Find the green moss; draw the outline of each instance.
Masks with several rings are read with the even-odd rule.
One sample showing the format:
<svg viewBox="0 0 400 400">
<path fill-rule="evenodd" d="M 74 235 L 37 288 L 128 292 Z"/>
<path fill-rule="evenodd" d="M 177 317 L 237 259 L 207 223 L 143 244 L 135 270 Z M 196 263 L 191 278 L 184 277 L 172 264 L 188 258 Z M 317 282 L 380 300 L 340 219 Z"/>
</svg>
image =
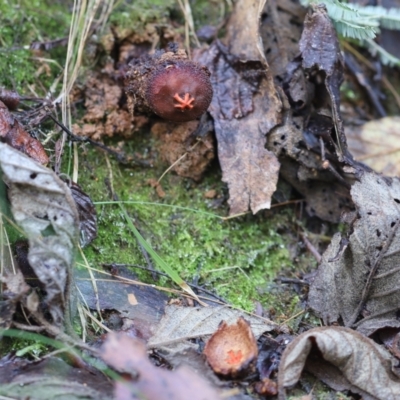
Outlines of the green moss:
<svg viewBox="0 0 400 400">
<path fill-rule="evenodd" d="M 159 24 L 166 21 L 170 11 L 176 4 L 176 0 L 136 0 L 131 2 L 125 1 L 119 1 L 110 16 L 110 23 L 118 27 L 118 29 L 138 29 L 145 24 L 151 22 L 156 22 Z"/>
<path fill-rule="evenodd" d="M 167 197 L 159 199 L 154 189 L 147 183 L 149 179 L 158 178 L 167 166 L 159 164 L 155 169 L 125 168 L 112 160 L 113 187 L 134 220 L 135 225 L 165 261 L 189 282 L 197 278 L 198 284 L 216 292 L 231 303 L 249 310 L 253 309 L 255 301 L 259 301 L 265 306 L 286 317 L 298 311 L 293 295 L 275 286 L 272 280 L 282 268 L 292 269 L 284 238 L 279 233 L 279 228 L 285 227 L 293 217 L 289 210 L 255 216 L 249 215 L 231 220 L 221 219 L 228 214 L 226 206 L 213 211 L 214 200 L 205 200 L 204 193 L 210 189 L 215 189 L 220 196 L 226 196 L 226 187 L 222 184 L 219 170 L 215 166 L 199 185 L 169 173 L 162 182 Z M 64 37 L 68 34 L 70 17 L 64 4 L 47 0 L 21 0 L 12 3 L 8 0 L 0 4 L 0 39 L 2 56 L 0 60 L 0 85 L 15 88 L 26 93 L 28 83 L 38 86 L 35 74 L 39 66 L 32 56 L 29 46 L 33 41 L 46 41 Z M 144 257 L 118 206 L 114 204 L 98 205 L 99 237 L 85 252 L 92 265 L 99 266 L 103 263 L 147 264 Z M 141 0 L 132 3 L 121 2 L 111 15 L 111 22 L 121 27 L 153 21 L 162 22 L 176 6 L 175 0 Z M 91 149 L 87 154 L 81 153 L 81 171 L 80 183 L 96 202 L 109 201 L 110 192 L 105 180 L 110 178 L 103 154 Z M 194 4 L 197 25 L 205 23 L 201 17 L 209 14 L 209 8 L 217 5 L 199 1 Z M 65 47 L 45 53 L 45 57 L 54 61 L 48 64 L 53 68 L 57 62 L 63 65 Z M 153 147 L 146 138 L 126 144 L 134 153 L 142 146 L 143 154 Z M 54 67 L 49 77 L 41 77 L 40 87 L 47 91 L 60 71 L 59 67 Z M 139 278 L 150 281 L 152 277 L 143 271 Z M 167 278 L 162 278 L 160 284 L 172 284 Z"/>
<path fill-rule="evenodd" d="M 281 299 L 279 291 L 270 290 L 273 279 L 280 270 L 292 268 L 284 238 L 277 232 L 287 224 L 293 216 L 289 210 L 257 216 L 248 215 L 230 220 L 221 219 L 227 214 L 226 206 L 213 211 L 211 207 L 214 201 L 205 199 L 204 193 L 211 189 L 217 190 L 218 195 L 223 196 L 226 190 L 217 167 L 212 168 L 199 185 L 170 173 L 163 179 L 162 184 L 166 196 L 161 200 L 147 181 L 159 177 L 167 166 L 162 165 L 154 169 L 136 168 L 125 168 L 111 160 L 114 189 L 140 232 L 160 256 L 188 282 L 198 279 L 198 284 L 214 291 L 231 303 L 249 310 L 253 310 L 255 301 L 261 302 L 264 306 L 273 308 L 281 313 L 293 297 Z M 117 204 L 98 204 L 99 237 L 85 252 L 89 261 L 96 266 L 106 263 L 146 264 L 144 257 Z M 106 183 L 110 176 L 103 154 L 90 149 L 85 156 L 81 171 L 93 171 L 93 174 L 81 174 L 79 182 L 95 202 L 109 202 L 110 194 Z M 141 273 L 141 279 L 151 279 L 146 273 Z M 168 278 L 162 278 L 160 284 L 167 284 Z M 139 151 L 140 143 L 135 143 L 134 148 Z M 147 149 L 146 139 L 142 144 Z M 288 306 L 295 311 L 295 306 Z"/>
<path fill-rule="evenodd" d="M 195 2 L 191 2 L 193 16 L 196 29 L 206 25 L 216 26 L 220 24 L 222 20 L 226 15 L 227 11 L 227 3 L 223 1 L 197 0 Z"/>
<path fill-rule="evenodd" d="M 22 93 L 27 92 L 27 85 L 37 83 L 38 78 L 36 74 L 40 65 L 29 48 L 32 42 L 37 41 L 43 42 L 66 37 L 69 31 L 70 14 L 66 12 L 68 4 L 44 0 L 21 0 L 17 1 L 5 0 L 0 3 L 0 86 L 16 89 Z M 47 89 L 54 81 L 55 77 L 61 73 L 61 69 L 59 65 L 63 63 L 65 48 L 61 50 L 55 49 L 40 56 L 50 60 L 46 62 L 50 69 L 50 74 L 40 74 L 41 86 L 37 85 L 36 90 L 41 92 L 43 88 Z"/>
</svg>

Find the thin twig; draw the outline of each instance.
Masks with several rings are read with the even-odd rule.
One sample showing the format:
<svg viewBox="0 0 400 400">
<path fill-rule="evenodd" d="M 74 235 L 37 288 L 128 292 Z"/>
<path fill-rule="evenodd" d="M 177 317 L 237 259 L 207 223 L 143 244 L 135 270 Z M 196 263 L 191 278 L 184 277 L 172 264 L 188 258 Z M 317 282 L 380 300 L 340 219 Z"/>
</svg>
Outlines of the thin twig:
<svg viewBox="0 0 400 400">
<path fill-rule="evenodd" d="M 315 258 L 319 264 L 321 261 L 322 257 L 320 253 L 318 251 L 308 239 L 306 235 L 307 234 L 301 233 L 300 234 L 307 248 Z"/>
</svg>

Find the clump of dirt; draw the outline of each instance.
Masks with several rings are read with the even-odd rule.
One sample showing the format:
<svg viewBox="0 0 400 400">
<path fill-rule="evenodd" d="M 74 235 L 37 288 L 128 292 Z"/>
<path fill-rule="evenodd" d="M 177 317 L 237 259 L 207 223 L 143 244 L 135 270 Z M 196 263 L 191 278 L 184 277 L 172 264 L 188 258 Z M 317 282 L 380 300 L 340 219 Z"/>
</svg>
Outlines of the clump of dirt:
<svg viewBox="0 0 400 400">
<path fill-rule="evenodd" d="M 112 79 L 108 73 L 102 72 L 98 73 L 93 73 L 87 80 L 81 94 L 84 98 L 84 103 L 86 110 L 85 114 L 79 122 L 73 125 L 74 133 L 80 136 L 90 137 L 94 140 L 100 140 L 104 137 L 112 137 L 116 136 L 128 138 L 133 134 L 133 124 L 131 116 L 123 103 L 124 92 L 121 86 L 116 79 Z"/>
<path fill-rule="evenodd" d="M 162 159 L 171 165 L 175 163 L 173 169 L 178 175 L 196 180 L 200 180 L 204 172 L 215 156 L 214 143 L 214 139 L 210 131 L 202 139 L 197 141 L 190 147 L 190 140 L 193 136 L 193 134 L 198 127 L 199 121 L 190 121 L 178 124 L 165 122 L 158 122 L 154 124 L 151 131 L 157 139 L 156 145 Z"/>
</svg>

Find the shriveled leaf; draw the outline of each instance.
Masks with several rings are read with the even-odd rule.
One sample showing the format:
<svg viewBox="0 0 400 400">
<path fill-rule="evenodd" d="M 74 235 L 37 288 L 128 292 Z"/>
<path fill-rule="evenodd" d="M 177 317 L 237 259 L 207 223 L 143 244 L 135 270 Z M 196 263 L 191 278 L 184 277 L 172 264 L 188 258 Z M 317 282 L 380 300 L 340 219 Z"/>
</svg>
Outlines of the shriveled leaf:
<svg viewBox="0 0 400 400">
<path fill-rule="evenodd" d="M 267 148 L 277 156 L 281 165 L 279 174 L 305 198 L 307 214 L 332 222 L 339 222 L 342 212 L 354 209 L 348 191 L 352 182 L 349 176 L 342 174 L 343 160 L 351 162 L 351 156 L 347 155 L 343 128 L 339 111 L 340 85 L 343 79 L 343 66 L 337 37 L 330 21 L 323 9 L 317 7 L 312 14 L 306 16 L 303 34 L 295 37 L 288 53 L 285 57 L 285 49 L 280 48 L 287 39 L 288 35 L 283 28 L 275 26 L 264 28 L 270 34 L 266 41 L 268 47 L 267 60 L 275 68 L 282 87 L 281 95 L 283 107 L 283 122 L 268 134 Z M 292 14 L 304 15 L 301 10 L 296 11 L 297 3 L 283 1 L 278 3 L 270 2 L 264 11 L 268 17 L 264 23 L 277 24 L 276 20 L 289 18 L 294 21 Z M 274 57 L 280 53 L 282 58 L 278 63 Z M 298 33 L 298 29 L 292 29 L 290 35 Z M 330 162 L 324 163 L 323 156 Z"/>
<path fill-rule="evenodd" d="M 276 188 L 280 164 L 274 154 L 265 148 L 266 136 L 280 121 L 281 103 L 276 92 L 273 79 L 264 56 L 259 31 L 260 17 L 265 1 L 242 0 L 235 3 L 235 7 L 228 24 L 227 47 L 217 40 L 207 51 L 202 53 L 198 60 L 209 68 L 214 91 L 214 96 L 209 110 L 213 118 L 218 145 L 218 155 L 223 173 L 223 181 L 227 182 L 230 196 L 229 201 L 231 215 L 247 212 L 249 207 L 253 213 L 270 207 L 271 197 Z"/>
<path fill-rule="evenodd" d="M 347 390 L 360 394 L 364 400 L 375 400 L 379 399 L 392 400 L 400 398 L 400 379 L 393 373 L 390 354 L 376 343 L 357 332 L 343 327 L 324 327 L 310 330 L 302 334 L 289 344 L 283 354 L 278 373 L 279 399 L 282 400 L 286 399 L 286 390 L 296 384 L 300 378 L 303 369 L 310 371 L 325 383 L 337 391 Z"/>
<path fill-rule="evenodd" d="M 206 308 L 194 307 L 182 307 L 170 305 L 166 307 L 165 314 L 157 328 L 156 333 L 148 342 L 148 346 L 152 348 L 161 348 L 172 352 L 183 351 L 189 348 L 197 348 L 194 344 L 187 339 L 203 338 L 213 334 L 218 328 L 221 321 L 225 321 L 229 325 L 235 323 L 239 317 L 243 316 L 243 313 L 237 310 L 226 307 L 210 307 Z M 246 315 L 246 320 L 250 323 L 253 334 L 257 338 L 263 333 L 277 329 L 277 325 L 271 321 Z"/>
<path fill-rule="evenodd" d="M 343 73 L 344 65 L 336 32 L 327 12 L 325 5 L 320 5 L 312 6 L 313 12 L 308 14 L 304 22 L 304 30 L 299 44 L 302 58 L 302 65 L 304 69 L 317 74 L 324 80 L 325 88 L 329 95 L 332 118 L 334 124 L 335 132 L 334 138 L 332 138 L 331 143 L 336 149 L 336 153 L 341 161 L 351 161 L 351 156 L 347 150 L 347 144 L 342 120 L 340 112 L 340 86 L 343 80 Z"/>
<path fill-rule="evenodd" d="M 228 375 L 234 376 L 244 371 L 257 356 L 258 352 L 257 343 L 255 338 L 251 330 L 250 325 L 242 316 L 234 324 L 228 325 L 224 320 L 207 342 L 204 350 L 204 354 L 208 362 L 217 374 Z"/>
<path fill-rule="evenodd" d="M 287 158 L 282 160 L 281 173 L 282 177 L 294 187 L 306 200 L 306 209 L 309 216 L 316 216 L 326 221 L 338 223 L 343 212 L 352 210 L 354 208 L 349 195 L 349 189 L 335 178 L 329 171 L 325 171 L 321 168 L 321 164 L 318 153 L 314 153 L 300 148 L 295 144 L 304 139 L 303 134 L 299 131 L 286 141 L 282 147 L 290 150 L 290 156 L 294 155 L 296 161 Z M 270 137 L 273 139 L 280 136 L 278 130 Z M 284 147 L 287 143 L 288 147 Z"/>
<path fill-rule="evenodd" d="M 65 290 L 68 290 L 71 277 L 71 269 L 74 257 L 73 249 L 77 238 L 79 220 L 77 211 L 68 186 L 58 178 L 54 172 L 4 143 L 0 143 L 0 166 L 3 172 L 3 178 L 8 187 L 8 194 L 14 219 L 25 232 L 29 241 L 29 249 L 28 260 L 36 275 L 43 284 L 47 295 L 45 301 L 55 325 L 61 326 L 64 319 L 68 298 L 65 294 Z"/>
<path fill-rule="evenodd" d="M 398 229 L 400 224 L 400 180 L 396 178 L 387 178 L 371 173 L 364 173 L 360 181 L 354 184 L 351 190 L 351 195 L 356 206 L 356 212 L 348 235 L 336 234 L 327 250 L 324 254 L 315 279 L 310 289 L 309 300 L 310 306 L 328 324 L 338 321 L 340 316 L 346 326 L 355 328 L 368 336 L 378 329 L 385 327 L 400 327 L 398 312 L 400 308 L 400 234 Z"/>
<path fill-rule="evenodd" d="M 134 377 L 138 375 L 138 379 L 134 379 L 116 382 L 115 387 L 114 398 L 118 400 L 126 400 L 144 398 L 151 400 L 185 400 L 189 399 L 194 400 L 208 400 L 213 399 L 218 400 L 220 397 L 215 389 L 188 367 L 182 366 L 172 372 L 167 370 L 155 367 L 148 359 L 145 346 L 141 341 L 131 338 L 124 334 L 110 333 L 103 347 L 102 357 L 105 362 L 117 370 L 126 374 L 130 374 Z"/>
<path fill-rule="evenodd" d="M 288 334 L 281 334 L 275 339 L 273 339 L 267 335 L 263 335 L 261 342 L 261 346 L 259 349 L 259 355 L 257 359 L 257 370 L 261 381 L 265 381 L 270 378 L 278 369 L 281 357 L 282 354 L 287 344 L 294 338 Z"/>
</svg>

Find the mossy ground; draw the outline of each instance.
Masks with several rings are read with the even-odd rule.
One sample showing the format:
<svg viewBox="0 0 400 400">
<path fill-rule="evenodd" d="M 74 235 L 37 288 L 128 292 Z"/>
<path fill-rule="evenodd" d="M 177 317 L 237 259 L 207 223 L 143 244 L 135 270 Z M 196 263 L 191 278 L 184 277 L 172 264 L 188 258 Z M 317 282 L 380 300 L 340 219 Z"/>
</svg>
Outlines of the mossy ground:
<svg viewBox="0 0 400 400">
<path fill-rule="evenodd" d="M 178 177 L 172 171 L 161 180 L 166 196 L 160 199 L 148 179 L 158 179 L 168 166 L 158 161 L 153 168 L 122 166 L 110 156 L 108 164 L 105 154 L 87 145 L 79 145 L 79 183 L 97 204 L 99 234 L 97 239 L 83 251 L 92 267 L 101 268 L 103 263 L 117 263 L 146 265 L 146 260 L 118 205 L 112 203 L 111 185 L 141 233 L 161 257 L 189 283 L 194 282 L 216 293 L 231 303 L 250 311 L 254 309 L 255 302 L 259 302 L 281 323 L 301 312 L 300 296 L 290 289 L 274 283 L 274 278 L 279 274 L 294 275 L 299 265 L 294 265 L 288 250 L 295 240 L 295 235 L 286 235 L 295 225 L 296 215 L 292 206 L 259 213 L 257 216 L 247 215 L 229 220 L 224 220 L 228 212 L 226 201 L 220 204 L 214 199 L 207 199 L 204 194 L 212 188 L 222 198 L 227 199 L 227 188 L 221 181 L 221 174 L 217 162 L 211 166 L 200 183 Z M 62 72 L 66 48 L 59 48 L 41 54 L 50 68 L 39 73 L 42 61 L 34 57 L 28 46 L 35 40 L 44 41 L 67 37 L 70 19 L 69 7 L 63 2 L 51 2 L 47 0 L 21 0 L 16 3 L 7 0 L 0 3 L 0 86 L 17 89 L 24 95 L 32 96 L 32 89 L 40 95 L 44 95 Z M 142 24 L 149 20 L 162 20 L 172 8 L 179 14 L 179 8 L 173 0 L 148 0 L 122 4 L 111 15 L 111 23 L 129 27 Z M 154 147 L 149 132 L 141 132 L 125 145 L 125 150 L 145 157 Z M 218 7 L 219 2 L 199 2 L 199 12 L 194 14 L 196 25 L 207 22 L 208 8 L 212 3 Z M 150 273 L 134 270 L 142 280 L 163 285 L 172 285 L 171 279 L 161 278 L 159 282 L 154 282 Z M 66 148 L 63 172 L 70 172 L 68 167 L 71 163 L 70 152 Z M 308 257 L 303 257 L 300 268 L 308 268 L 316 263 Z M 303 315 L 291 320 L 289 324 L 295 331 Z M 22 341 L 17 348 L 26 348 L 27 344 Z"/>
<path fill-rule="evenodd" d="M 170 13 L 177 5 L 175 0 L 136 0 L 132 2 L 124 1 L 117 2 L 113 12 L 110 16 L 109 22 L 113 25 L 117 26 L 120 30 L 127 29 L 140 29 L 142 25 L 148 22 L 163 22 L 168 18 Z"/>
<path fill-rule="evenodd" d="M 104 154 L 87 148 L 82 167 L 79 182 L 98 205 L 99 238 L 85 251 L 88 260 L 98 266 L 104 263 L 117 263 L 146 265 L 146 261 L 119 207 L 111 201 L 110 180 L 111 173 L 113 189 L 134 221 L 135 225 L 157 253 L 189 283 L 195 280 L 206 288 L 213 291 L 235 305 L 252 311 L 254 302 L 258 301 L 265 306 L 283 312 L 283 304 L 276 304 L 276 295 L 271 294 L 271 282 L 279 271 L 293 269 L 284 237 L 277 232 L 284 229 L 294 216 L 290 209 L 283 209 L 278 212 L 254 216 L 248 215 L 229 220 L 222 219 L 227 215 L 227 205 L 213 209 L 218 200 L 205 198 L 205 193 L 212 189 L 220 198 L 226 195 L 218 165 L 214 164 L 199 184 L 171 173 L 167 174 L 161 181 L 166 196 L 161 199 L 148 181 L 159 178 L 168 165 L 159 162 L 154 168 L 127 168 L 110 159 L 111 171 L 107 166 Z M 128 147 L 135 149 L 136 153 L 145 153 L 152 140 L 147 133 L 138 133 L 136 138 L 130 142 Z M 149 280 L 150 276 L 142 273 L 141 278 Z M 159 284 L 168 283 L 164 277 Z"/>
<path fill-rule="evenodd" d="M 168 166 L 157 161 L 154 168 L 126 168 L 110 158 L 111 172 L 107 165 L 104 154 L 85 146 L 80 148 L 79 183 L 95 202 L 109 202 L 111 198 L 109 183 L 112 175 L 112 184 L 138 229 L 163 259 L 189 283 L 193 281 L 216 293 L 234 305 L 252 310 L 256 301 L 285 319 L 299 311 L 297 294 L 277 288 L 272 279 L 281 271 L 293 272 L 294 268 L 287 249 L 287 240 L 278 232 L 283 232 L 295 217 L 291 208 L 283 208 L 275 212 L 261 213 L 257 216 L 248 215 L 230 220 L 223 220 L 228 211 L 226 204 L 218 208 L 213 208 L 217 202 L 204 196 L 208 190 L 214 189 L 220 197 L 227 197 L 227 189 L 221 181 L 221 175 L 217 162 L 210 168 L 202 182 L 198 184 L 170 173 L 161 182 L 166 195 L 162 200 L 148 183 L 148 179 L 157 179 Z M 48 41 L 68 36 L 70 16 L 63 4 L 46 0 L 20 1 L 16 3 L 3 2 L 0 6 L 0 39 L 3 55 L 0 59 L 0 86 L 18 89 L 22 95 L 31 95 L 32 87 L 43 95 L 61 73 L 59 65 L 63 65 L 66 48 L 62 47 L 42 54 L 49 68 L 39 83 L 37 74 L 42 64 L 28 48 L 33 41 Z M 118 206 L 110 203 L 98 205 L 99 236 L 93 244 L 84 251 L 92 266 L 100 268 L 102 263 L 146 264 L 143 255 Z M 138 26 L 149 21 L 163 20 L 172 9 L 179 13 L 179 8 L 174 1 L 154 1 L 150 2 L 120 3 L 111 16 L 111 23 L 123 25 L 136 20 Z M 144 132 L 126 144 L 126 151 L 144 153 L 151 151 L 152 143 L 148 133 Z M 215 4 L 199 2 L 195 17 L 201 20 Z M 68 173 L 71 161 L 68 149 L 64 153 L 64 172 Z M 149 274 L 137 272 L 141 278 L 148 281 L 152 279 Z M 157 283 L 165 285 L 169 283 L 165 277 Z"/>
<path fill-rule="evenodd" d="M 53 83 L 55 78 L 62 73 L 62 68 L 65 58 L 65 49 L 57 48 L 46 54 L 34 54 L 29 48 L 32 43 L 36 41 L 45 42 L 66 37 L 69 31 L 70 15 L 68 6 L 60 2 L 55 2 L 48 0 L 2 0 L 0 4 L 0 85 L 11 89 L 15 89 L 24 94 L 32 96 L 34 94 L 28 88 L 31 84 L 31 89 L 43 96 Z M 46 63 L 46 68 L 39 68 Z"/>
</svg>

